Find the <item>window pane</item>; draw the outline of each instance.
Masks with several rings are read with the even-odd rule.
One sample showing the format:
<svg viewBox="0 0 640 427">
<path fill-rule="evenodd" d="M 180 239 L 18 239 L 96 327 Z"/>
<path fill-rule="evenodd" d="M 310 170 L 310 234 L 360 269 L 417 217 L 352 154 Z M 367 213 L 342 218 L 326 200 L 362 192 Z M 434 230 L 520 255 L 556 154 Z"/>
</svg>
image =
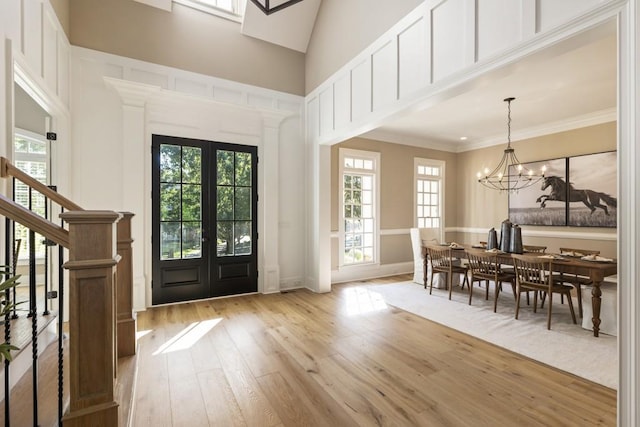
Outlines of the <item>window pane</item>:
<svg viewBox="0 0 640 427">
<path fill-rule="evenodd" d="M 345 205 L 344 210 L 345 208 L 345 212 L 344 214 L 345 218 L 351 218 L 352 216 L 352 205 Z"/>
<path fill-rule="evenodd" d="M 182 258 L 201 258 L 201 248 L 202 238 L 201 233 L 202 227 L 200 222 L 189 222 L 183 223 L 182 234 Z"/>
<path fill-rule="evenodd" d="M 373 184 L 372 186 L 373 180 L 372 176 L 365 176 L 363 177 L 362 178 L 362 188 L 366 190 L 372 190 L 373 188 Z"/>
<path fill-rule="evenodd" d="M 201 218 L 201 185 L 190 185 L 186 184 L 182 186 L 182 221 L 199 221 Z"/>
<path fill-rule="evenodd" d="M 359 169 L 363 169 L 364 166 L 363 161 L 362 159 L 355 159 L 354 162 L 354 168 Z"/>
<path fill-rule="evenodd" d="M 354 190 L 352 194 L 353 198 L 353 204 L 360 205 L 362 202 L 361 191 L 355 190 Z"/>
<path fill-rule="evenodd" d="M 217 153 L 217 185 L 234 185 L 234 152 L 230 151 L 219 150 Z"/>
<path fill-rule="evenodd" d="M 233 220 L 234 218 L 233 206 L 234 202 L 234 187 L 228 187 L 218 186 L 217 191 L 217 220 Z"/>
<path fill-rule="evenodd" d="M 360 176 L 353 176 L 352 179 L 352 185 L 354 189 L 358 189 L 358 190 L 362 188 L 362 177 Z"/>
<path fill-rule="evenodd" d="M 373 220 L 371 219 L 365 219 L 364 222 L 364 231 L 367 232 L 373 232 Z"/>
<path fill-rule="evenodd" d="M 234 219 L 239 220 L 251 220 L 251 188 L 241 187 L 235 189 L 235 211 Z"/>
<path fill-rule="evenodd" d="M 182 182 L 189 183 L 194 183 L 198 184 L 201 183 L 201 149 L 196 147 L 182 147 Z"/>
<path fill-rule="evenodd" d="M 373 248 L 364 248 L 363 251 L 363 262 L 369 262 L 373 261 Z"/>
<path fill-rule="evenodd" d="M 418 227 L 420 228 L 424 228 L 425 226 L 425 222 L 424 218 L 418 218 Z"/>
<path fill-rule="evenodd" d="M 224 256 L 233 255 L 233 221 L 218 221 L 217 226 L 216 245 L 217 243 L 217 256 Z"/>
<path fill-rule="evenodd" d="M 363 241 L 364 246 L 369 247 L 373 247 L 373 234 L 369 233 L 365 233 L 367 234 L 364 234 L 364 243 Z"/>
<path fill-rule="evenodd" d="M 365 204 L 372 204 L 372 191 L 368 190 L 366 190 L 362 192 L 362 203 Z"/>
<path fill-rule="evenodd" d="M 436 194 L 432 194 L 430 197 L 430 204 L 433 205 L 438 205 L 438 195 Z"/>
<path fill-rule="evenodd" d="M 353 202 L 352 201 L 351 190 L 344 190 L 344 195 L 343 201 L 345 204 L 349 204 Z"/>
<path fill-rule="evenodd" d="M 236 179 L 235 186 L 251 186 L 251 153 L 235 152 L 236 159 L 235 170 L 236 175 Z"/>
<path fill-rule="evenodd" d="M 344 160 L 344 166 L 348 168 L 353 168 L 353 158 L 347 157 L 345 157 Z"/>
<path fill-rule="evenodd" d="M 246 255 L 251 254 L 251 221 L 239 221 L 235 223 L 235 234 L 234 238 L 235 246 L 235 255 Z"/>
<path fill-rule="evenodd" d="M 16 137 L 15 142 L 15 152 L 18 153 L 28 153 L 29 148 L 29 144 L 28 140 L 18 137 Z"/>
<path fill-rule="evenodd" d="M 161 239 L 160 245 L 161 247 L 161 260 L 178 259 L 181 257 L 181 243 L 180 234 L 181 228 L 179 222 L 170 222 L 168 223 L 161 223 L 160 227 Z"/>
<path fill-rule="evenodd" d="M 373 161 L 371 160 L 364 160 L 364 166 L 363 164 L 364 169 L 371 170 L 373 170 Z"/>
<path fill-rule="evenodd" d="M 180 221 L 181 216 L 180 189 L 182 185 L 178 184 L 160 184 L 160 221 Z"/>
<path fill-rule="evenodd" d="M 362 206 L 362 213 L 361 217 L 364 218 L 371 218 L 373 217 L 372 212 L 372 206 L 370 205 L 366 205 Z"/>
<path fill-rule="evenodd" d="M 432 218 L 433 227 L 435 228 L 439 227 L 439 218 L 434 218 L 433 220 Z"/>
<path fill-rule="evenodd" d="M 420 217 L 424 217 L 423 208 L 423 206 L 418 206 L 417 209 L 417 216 Z"/>
<path fill-rule="evenodd" d="M 349 175 L 344 175 L 344 188 L 346 189 L 350 189 L 351 187 L 352 181 L 352 177 Z"/>
<path fill-rule="evenodd" d="M 181 162 L 181 146 L 161 144 L 160 149 L 160 182 L 167 182 L 176 183 L 180 182 Z"/>
</svg>

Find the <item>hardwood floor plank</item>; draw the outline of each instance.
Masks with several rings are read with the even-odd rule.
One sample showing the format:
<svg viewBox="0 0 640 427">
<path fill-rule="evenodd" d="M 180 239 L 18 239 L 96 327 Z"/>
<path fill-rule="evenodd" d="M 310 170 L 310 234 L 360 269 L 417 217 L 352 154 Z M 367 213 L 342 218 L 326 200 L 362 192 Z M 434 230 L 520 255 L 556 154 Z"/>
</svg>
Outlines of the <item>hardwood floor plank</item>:
<svg viewBox="0 0 640 427">
<path fill-rule="evenodd" d="M 267 295 L 253 295 L 152 308 L 138 315 L 139 330 L 149 330 L 139 341 L 139 367 L 134 426 L 160 425 L 263 426 L 372 426 L 379 425 L 426 426 L 503 426 L 596 425 L 613 426 L 616 422 L 616 392 L 385 304 L 370 284 L 407 280 L 406 276 L 333 286 L 331 293 L 316 294 L 306 290 Z M 170 349 L 166 343 L 182 333 L 189 339 Z M 191 326 L 194 330 L 214 323 L 193 336 L 183 331 Z"/>
<path fill-rule="evenodd" d="M 198 374 L 198 379 L 200 388 L 203 398 L 206 403 L 206 410 L 210 426 L 246 427 L 247 425 L 230 386 L 222 369 L 213 369 Z"/>
</svg>

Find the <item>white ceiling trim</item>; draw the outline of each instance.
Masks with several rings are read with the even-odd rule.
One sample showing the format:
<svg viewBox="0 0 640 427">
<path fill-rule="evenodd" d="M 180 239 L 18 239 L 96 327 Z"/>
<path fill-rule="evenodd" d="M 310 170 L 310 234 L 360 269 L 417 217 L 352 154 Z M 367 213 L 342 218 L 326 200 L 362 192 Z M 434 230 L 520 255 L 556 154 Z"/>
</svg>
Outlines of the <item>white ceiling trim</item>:
<svg viewBox="0 0 640 427">
<path fill-rule="evenodd" d="M 511 138 L 512 142 L 515 141 L 534 138 L 547 135 L 601 124 L 617 120 L 617 108 L 613 108 L 591 113 L 560 121 L 548 123 L 538 126 L 514 132 L 512 131 Z M 506 132 L 499 136 L 495 136 L 482 140 L 469 143 L 458 143 L 456 152 L 463 152 L 507 143 L 506 142 Z"/>
<path fill-rule="evenodd" d="M 431 140 L 423 136 L 398 133 L 378 128 L 360 136 L 363 138 L 424 148 L 437 150 L 446 152 L 459 153 L 499 145 L 506 143 L 506 134 L 498 135 L 482 140 L 469 143 L 453 143 L 449 141 Z M 511 133 L 512 141 L 524 140 L 605 123 L 617 121 L 617 110 L 613 108 L 578 116 L 570 119 L 549 123 Z"/>
</svg>

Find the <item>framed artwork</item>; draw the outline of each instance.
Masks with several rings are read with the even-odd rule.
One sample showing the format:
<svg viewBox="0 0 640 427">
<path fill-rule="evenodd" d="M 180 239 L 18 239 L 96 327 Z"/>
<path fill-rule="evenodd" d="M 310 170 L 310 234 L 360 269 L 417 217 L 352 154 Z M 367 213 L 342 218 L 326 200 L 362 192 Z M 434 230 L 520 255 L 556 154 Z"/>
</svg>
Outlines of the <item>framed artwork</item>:
<svg viewBox="0 0 640 427">
<path fill-rule="evenodd" d="M 568 225 L 583 227 L 617 227 L 617 153 L 614 151 L 595 154 L 571 157 L 569 159 L 569 185 L 567 190 L 568 194 Z"/>
<path fill-rule="evenodd" d="M 539 170 L 542 165 L 547 165 L 545 177 L 537 184 L 509 195 L 509 219 L 514 223 L 522 225 L 568 226 L 585 227 L 617 227 L 617 151 L 606 152 L 522 164 L 531 170 Z"/>
<path fill-rule="evenodd" d="M 551 195 L 549 188 L 545 186 L 547 182 L 546 179 L 536 184 L 513 193 L 509 194 L 509 218 L 512 223 L 523 225 L 567 226 L 567 205 L 564 199 L 560 197 L 556 198 Z M 557 177 L 565 181 L 567 174 L 567 158 L 556 159 L 522 164 L 527 168 L 538 172 L 542 166 L 546 165 L 545 177 Z"/>
</svg>

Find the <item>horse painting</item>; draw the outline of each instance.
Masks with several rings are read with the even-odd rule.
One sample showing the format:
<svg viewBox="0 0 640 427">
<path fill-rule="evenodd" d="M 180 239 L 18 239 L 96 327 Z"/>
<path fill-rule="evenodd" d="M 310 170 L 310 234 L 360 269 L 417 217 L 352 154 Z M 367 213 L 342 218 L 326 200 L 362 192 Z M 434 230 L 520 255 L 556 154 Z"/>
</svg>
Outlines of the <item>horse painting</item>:
<svg viewBox="0 0 640 427">
<path fill-rule="evenodd" d="M 546 201 L 561 201 L 566 202 L 568 197 L 568 202 L 581 202 L 590 209 L 592 215 L 597 208 L 602 209 L 606 215 L 610 215 L 607 206 L 617 208 L 617 200 L 608 194 L 588 189 L 575 189 L 571 183 L 568 184 L 568 192 L 567 189 L 567 184 L 562 178 L 555 176 L 548 176 L 543 179 L 541 190 L 551 187 L 551 193 L 542 195 L 535 201 L 539 203 L 541 208 L 546 208 Z M 606 203 L 602 205 L 601 201 Z"/>
</svg>

